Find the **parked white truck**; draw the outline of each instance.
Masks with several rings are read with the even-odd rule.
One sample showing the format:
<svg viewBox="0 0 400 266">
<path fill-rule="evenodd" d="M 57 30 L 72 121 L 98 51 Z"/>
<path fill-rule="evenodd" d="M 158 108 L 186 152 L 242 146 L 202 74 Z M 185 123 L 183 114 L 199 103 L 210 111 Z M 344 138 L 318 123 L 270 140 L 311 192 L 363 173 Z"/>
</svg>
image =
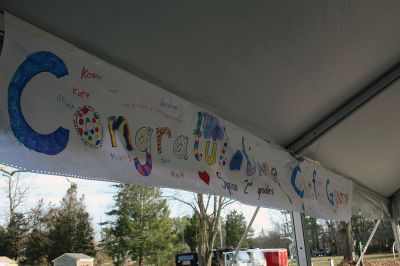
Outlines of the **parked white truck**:
<svg viewBox="0 0 400 266">
<path fill-rule="evenodd" d="M 232 266 L 251 266 L 252 264 L 251 259 L 247 251 L 239 251 L 234 261 L 233 262 Z M 232 252 L 225 252 L 224 255 L 224 265 L 226 266 L 230 266 L 230 264 L 232 260 L 235 253 L 234 251 Z"/>
</svg>

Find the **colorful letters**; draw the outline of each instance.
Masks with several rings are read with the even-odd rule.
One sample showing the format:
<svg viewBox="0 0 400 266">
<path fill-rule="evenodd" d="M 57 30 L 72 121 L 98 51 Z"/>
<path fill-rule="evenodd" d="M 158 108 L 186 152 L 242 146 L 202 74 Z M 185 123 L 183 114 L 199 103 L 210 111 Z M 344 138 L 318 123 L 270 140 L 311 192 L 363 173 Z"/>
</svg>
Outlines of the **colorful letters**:
<svg viewBox="0 0 400 266">
<path fill-rule="evenodd" d="M 51 155 L 55 155 L 64 150 L 68 143 L 69 139 L 69 130 L 61 127 L 49 134 L 41 134 L 36 131 L 29 125 L 25 119 L 21 109 L 21 96 L 25 87 L 33 77 L 43 72 L 48 72 L 59 78 L 69 74 L 66 66 L 62 59 L 52 53 L 43 51 L 41 52 L 37 52 L 29 56 L 19 67 L 12 77 L 8 90 L 8 109 L 11 128 L 16 138 L 28 148 L 37 152 Z"/>
<path fill-rule="evenodd" d="M 244 143 L 244 137 L 242 137 L 242 152 L 244 155 L 247 161 L 246 168 L 247 175 L 250 176 L 254 175 L 254 174 L 256 171 L 256 167 L 252 162 L 247 153 L 246 150 Z"/>
<path fill-rule="evenodd" d="M 162 140 L 163 135 L 167 135 L 169 139 L 170 137 L 171 139 L 171 131 L 170 129 L 166 127 L 161 127 L 163 128 L 157 128 L 156 131 L 157 150 L 158 154 L 161 154 L 162 152 L 161 142 Z"/>
<path fill-rule="evenodd" d="M 110 135 L 112 147 L 117 147 L 115 134 L 115 130 L 117 130 L 121 133 L 122 133 L 124 138 L 127 150 L 131 151 L 133 148 L 130 131 L 128 123 L 124 116 L 118 116 L 118 118 L 115 117 L 117 116 L 112 116 L 108 118 L 108 127 Z"/>
<path fill-rule="evenodd" d="M 195 138 L 194 143 L 194 156 L 197 161 L 201 161 L 202 157 L 202 155 L 203 154 L 199 153 L 199 141 L 202 134 L 201 131 L 202 116 L 202 112 L 198 112 L 198 120 L 196 128 L 194 131 Z"/>
<path fill-rule="evenodd" d="M 328 192 L 328 187 L 330 183 L 330 181 L 331 180 L 327 179 L 326 184 L 326 193 L 328 201 L 333 207 L 334 205 L 334 197 L 332 192 Z"/>
<path fill-rule="evenodd" d="M 299 189 L 296 183 L 296 179 L 298 172 L 301 172 L 301 169 L 299 165 L 295 165 L 297 166 L 293 169 L 291 176 L 291 183 L 293 187 L 294 190 L 299 197 L 302 198 L 304 197 L 304 190 Z"/>
<path fill-rule="evenodd" d="M 210 142 L 209 139 L 206 143 L 205 154 L 205 159 L 208 165 L 210 165 L 210 166 L 216 163 L 216 155 L 217 145 L 214 141 L 212 145 L 212 151 L 210 156 L 209 151 Z"/>
<path fill-rule="evenodd" d="M 182 159 L 187 160 L 188 158 L 187 151 L 188 137 L 181 135 L 175 140 L 173 147 L 173 152 L 175 156 L 179 159 Z"/>
<path fill-rule="evenodd" d="M 134 158 L 134 161 L 135 167 L 139 173 L 143 176 L 147 176 L 151 173 L 152 167 L 151 146 L 151 139 L 153 130 L 150 128 L 144 127 L 140 129 L 139 129 L 136 135 L 136 145 L 140 151 L 146 151 L 146 164 L 142 165 L 137 157 Z"/>
</svg>

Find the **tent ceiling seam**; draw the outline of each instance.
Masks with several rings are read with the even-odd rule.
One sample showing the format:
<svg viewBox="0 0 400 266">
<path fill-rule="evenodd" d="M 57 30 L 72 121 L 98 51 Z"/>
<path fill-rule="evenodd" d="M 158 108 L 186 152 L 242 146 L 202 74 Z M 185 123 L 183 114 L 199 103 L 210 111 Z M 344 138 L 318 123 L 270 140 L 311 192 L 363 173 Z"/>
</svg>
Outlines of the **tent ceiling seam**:
<svg viewBox="0 0 400 266">
<path fill-rule="evenodd" d="M 357 110 L 374 98 L 386 89 L 399 80 L 400 76 L 400 62 L 397 65 L 378 78 L 356 95 L 347 101 L 306 131 L 293 141 L 288 144 L 285 148 L 296 153 L 298 153 L 316 141 L 350 116 Z"/>
<path fill-rule="evenodd" d="M 389 205 L 391 204 L 391 200 L 388 198 L 381 195 L 380 194 L 353 181 L 353 191 L 357 192 L 361 195 L 370 199 L 371 200 L 375 200 L 380 202 L 388 206 Z"/>
<path fill-rule="evenodd" d="M 390 198 L 393 204 L 394 203 L 400 205 L 400 188 L 398 191 L 393 194 Z"/>
</svg>

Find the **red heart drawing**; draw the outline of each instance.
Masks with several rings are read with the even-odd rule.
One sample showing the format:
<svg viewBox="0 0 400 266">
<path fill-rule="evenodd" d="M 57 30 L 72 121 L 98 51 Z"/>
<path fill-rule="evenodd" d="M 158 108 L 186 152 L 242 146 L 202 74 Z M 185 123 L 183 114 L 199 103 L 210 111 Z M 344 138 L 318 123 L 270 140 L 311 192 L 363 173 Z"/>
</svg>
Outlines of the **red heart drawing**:
<svg viewBox="0 0 400 266">
<path fill-rule="evenodd" d="M 208 185 L 209 185 L 210 179 L 210 177 L 208 173 L 204 171 L 202 172 L 198 171 L 198 174 L 201 180 Z"/>
</svg>

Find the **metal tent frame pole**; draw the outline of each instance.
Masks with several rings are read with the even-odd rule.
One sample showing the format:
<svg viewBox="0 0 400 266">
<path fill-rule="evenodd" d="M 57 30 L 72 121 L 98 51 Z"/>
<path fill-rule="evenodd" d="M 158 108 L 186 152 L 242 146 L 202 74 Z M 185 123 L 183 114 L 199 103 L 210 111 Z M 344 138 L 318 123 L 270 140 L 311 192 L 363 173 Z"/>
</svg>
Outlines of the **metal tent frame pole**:
<svg viewBox="0 0 400 266">
<path fill-rule="evenodd" d="M 375 225 L 375 226 L 372 231 L 370 236 L 361 254 L 357 262 L 356 266 L 359 266 L 371 241 L 376 232 L 381 221 L 382 220 L 378 220 Z"/>
<path fill-rule="evenodd" d="M 397 258 L 400 259 L 400 228 L 398 219 L 392 218 L 391 220 L 392 228 L 394 233 L 395 243 L 397 243 Z M 395 254 L 395 250 L 393 250 L 394 256 Z"/>
<path fill-rule="evenodd" d="M 303 213 L 297 212 L 291 212 L 292 219 L 294 232 L 297 254 L 298 265 L 303 266 L 311 266 L 311 261 L 310 257 L 306 243 L 305 232 L 304 221 L 305 217 Z M 232 260 L 229 264 L 229 266 L 232 266 L 239 252 L 239 250 L 243 242 L 246 238 L 249 231 L 259 211 L 260 207 L 258 207 L 255 211 L 251 220 L 242 236 L 242 237 L 236 249 Z"/>
<path fill-rule="evenodd" d="M 239 248 L 240 248 L 243 242 L 246 238 L 249 231 L 260 209 L 260 206 L 258 206 L 255 211 L 251 220 L 242 236 L 242 237 L 236 249 L 232 259 L 230 263 L 229 262 L 229 266 L 232 266 L 239 252 Z"/>
<path fill-rule="evenodd" d="M 392 227 L 394 235 L 395 241 L 397 245 L 398 250 L 397 251 L 398 259 L 400 259 L 400 224 L 399 226 L 400 219 L 399 215 L 400 207 L 400 190 L 394 194 L 391 199 L 390 210 L 390 214 Z"/>
<path fill-rule="evenodd" d="M 305 215 L 299 212 L 292 212 L 291 215 L 292 216 L 293 228 L 297 253 L 297 261 L 299 266 L 311 266 L 311 262 L 310 253 L 308 250 L 308 247 L 305 235 L 305 227 L 304 225 Z"/>
</svg>

